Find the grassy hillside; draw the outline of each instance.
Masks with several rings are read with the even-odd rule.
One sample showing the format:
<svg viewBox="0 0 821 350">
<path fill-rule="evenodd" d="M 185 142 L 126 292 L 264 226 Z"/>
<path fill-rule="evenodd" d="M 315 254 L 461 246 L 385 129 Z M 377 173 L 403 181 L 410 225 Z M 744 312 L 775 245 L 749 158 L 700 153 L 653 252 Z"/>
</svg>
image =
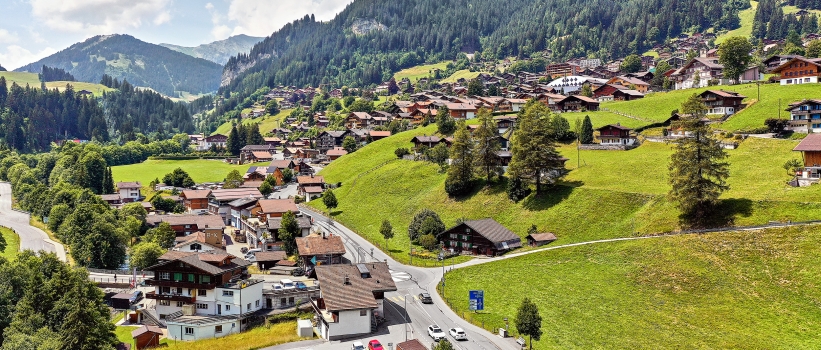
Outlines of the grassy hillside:
<svg viewBox="0 0 821 350">
<path fill-rule="evenodd" d="M 247 118 L 243 120 L 243 124 L 249 125 L 255 123 L 260 123 L 260 131 L 263 135 L 275 128 L 289 115 L 292 109 L 287 109 L 279 111 L 281 112 L 274 116 L 267 115 L 257 118 Z M 232 122 L 226 122 L 219 126 L 212 134 L 220 134 L 227 135 L 231 132 Z"/>
<path fill-rule="evenodd" d="M 169 173 L 177 168 L 181 168 L 190 174 L 193 180 L 198 183 L 203 182 L 216 182 L 224 180 L 225 176 L 232 170 L 237 169 L 240 173 L 244 173 L 251 166 L 265 163 L 238 165 L 234 165 L 223 162 L 219 160 L 146 160 L 144 163 L 112 167 L 112 174 L 115 181 L 140 181 L 145 187 L 155 178 L 162 179 L 165 174 Z"/>
<path fill-rule="evenodd" d="M 679 109 L 682 103 L 692 94 L 697 94 L 709 89 L 721 89 L 738 92 L 747 97 L 743 102 L 750 105 L 717 127 L 721 129 L 732 131 L 748 128 L 761 127 L 766 119 L 778 117 L 780 109 L 782 118 L 788 117 L 788 113 L 783 111 L 789 103 L 806 99 L 821 98 L 821 90 L 813 85 L 801 85 L 783 86 L 776 84 L 764 84 L 760 86 L 761 101 L 755 101 L 758 94 L 758 88 L 754 83 L 729 86 L 718 86 L 707 88 L 680 90 L 650 94 L 643 99 L 631 101 L 610 102 L 602 103 L 600 107 L 624 113 L 644 119 L 658 121 L 662 121 L 669 118 L 671 111 Z"/>
<path fill-rule="evenodd" d="M 394 79 L 398 82 L 404 78 L 409 78 L 412 82 L 424 77 L 431 75 L 431 71 L 435 69 L 445 70 L 448 63 L 447 61 L 434 64 L 422 65 L 411 67 L 400 71 L 394 74 Z"/>
<path fill-rule="evenodd" d="M 7 259 L 14 259 L 17 255 L 20 248 L 20 239 L 18 235 L 11 230 L 5 227 L 0 227 L 0 257 L 3 257 Z"/>
<path fill-rule="evenodd" d="M 564 182 L 543 198 L 531 197 L 519 203 L 513 203 L 507 199 L 503 183 L 479 190 L 466 198 L 450 199 L 444 192 L 445 175 L 439 172 L 438 166 L 429 163 L 395 159 L 393 152 L 397 147 L 409 147 L 412 136 L 435 133 L 434 125 L 403 133 L 378 141 L 332 163 L 320 173 L 331 183 L 342 182 L 343 186 L 335 192 L 340 204 L 336 211 L 336 218 L 376 244 L 384 244 L 378 231 L 382 218 L 389 218 L 397 232 L 404 233 L 414 213 L 423 208 L 430 208 L 440 214 L 447 225 L 453 225 L 458 218 L 493 218 L 523 237 L 531 224 L 536 224 L 540 229 L 555 232 L 562 244 L 598 239 L 650 234 L 678 229 L 678 211 L 667 199 L 667 168 L 672 145 L 649 142 L 632 151 L 580 151 L 582 168 L 577 168 L 577 150 L 573 145 L 561 146 L 561 153 L 569 159 L 567 166 L 572 170 Z M 720 222 L 738 225 L 762 224 L 772 220 L 780 221 L 821 219 L 821 187 L 791 188 L 785 184 L 789 178 L 781 167 L 786 160 L 799 156 L 791 151 L 797 141 L 762 139 L 747 139 L 738 150 L 729 150 L 731 167 L 730 190 L 723 195 L 725 216 Z M 399 259 L 404 259 L 408 249 L 408 237 L 398 233 L 390 242 L 391 252 L 400 253 Z M 310 205 L 323 210 L 322 201 L 312 201 Z"/>
<path fill-rule="evenodd" d="M 751 8 L 746 9 L 739 12 L 740 27 L 717 36 L 716 40 L 716 44 L 720 44 L 728 38 L 736 36 L 750 37 L 752 31 L 753 21 L 758 4 L 758 1 L 750 1 Z"/>
<path fill-rule="evenodd" d="M 456 83 L 458 79 L 463 78 L 469 80 L 476 78 L 481 72 L 472 72 L 466 69 L 464 70 L 460 70 L 455 72 L 450 76 L 442 80 L 441 83 Z"/>
<path fill-rule="evenodd" d="M 816 347 L 818 335 L 813 326 L 821 322 L 819 279 L 821 257 L 816 253 L 821 241 L 816 228 L 793 228 L 756 231 L 683 236 L 583 246 L 539 253 L 513 259 L 448 272 L 446 293 L 455 310 L 462 311 L 477 324 L 484 322 L 486 328 L 502 327 L 504 317 L 513 318 L 522 299 L 526 294 L 537 304 L 544 320 L 542 340 L 533 345 L 538 349 L 651 349 L 655 348 L 708 349 L 806 349 Z M 485 311 L 477 314 L 466 311 L 470 289 L 485 289 Z"/>
<path fill-rule="evenodd" d="M 115 90 L 99 84 L 83 82 L 59 81 L 55 81 L 53 82 L 47 82 L 45 86 L 49 89 L 53 89 L 56 88 L 62 92 L 65 88 L 66 84 L 72 85 L 75 91 L 86 90 L 93 92 L 95 96 L 101 96 L 104 91 L 111 91 Z M 23 87 L 28 84 L 30 87 L 39 88 L 41 84 L 37 73 L 17 72 L 11 72 L 6 71 L 0 72 L 0 76 L 5 77 L 8 87 L 14 82 Z"/>
</svg>

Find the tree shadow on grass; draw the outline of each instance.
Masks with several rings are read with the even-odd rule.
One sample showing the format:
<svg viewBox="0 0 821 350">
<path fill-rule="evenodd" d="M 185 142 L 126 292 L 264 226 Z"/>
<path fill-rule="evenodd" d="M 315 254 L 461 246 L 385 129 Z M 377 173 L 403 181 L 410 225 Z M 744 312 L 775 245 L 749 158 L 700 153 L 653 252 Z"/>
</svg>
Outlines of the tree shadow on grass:
<svg viewBox="0 0 821 350">
<path fill-rule="evenodd" d="M 337 210 L 339 211 L 333 211 L 329 212 L 329 215 L 332 217 L 336 217 L 344 212 L 341 210 Z"/>
<path fill-rule="evenodd" d="M 720 200 L 715 206 L 699 217 L 692 217 L 682 214 L 679 217 L 681 224 L 691 229 L 703 229 L 727 227 L 734 226 L 736 217 L 748 217 L 752 215 L 752 200 L 744 198 L 730 198 Z"/>
<path fill-rule="evenodd" d="M 524 208 L 530 211 L 541 211 L 546 210 L 560 203 L 566 199 L 571 195 L 575 188 L 574 186 L 560 185 L 553 185 L 543 189 L 543 193 L 538 195 L 535 192 L 524 199 L 522 203 Z"/>
</svg>

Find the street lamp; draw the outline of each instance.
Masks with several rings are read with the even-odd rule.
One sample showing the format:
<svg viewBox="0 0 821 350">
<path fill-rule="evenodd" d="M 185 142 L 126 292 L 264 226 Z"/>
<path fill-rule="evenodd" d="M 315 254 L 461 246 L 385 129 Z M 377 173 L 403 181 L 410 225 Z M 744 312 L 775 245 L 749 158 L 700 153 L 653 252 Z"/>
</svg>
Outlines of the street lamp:
<svg viewBox="0 0 821 350">
<path fill-rule="evenodd" d="M 403 317 L 405 321 L 405 341 L 408 341 L 408 319 L 407 304 L 407 300 L 408 296 L 411 296 L 411 294 L 404 294 L 403 297 L 405 306 L 404 307 L 404 312 Z"/>
</svg>

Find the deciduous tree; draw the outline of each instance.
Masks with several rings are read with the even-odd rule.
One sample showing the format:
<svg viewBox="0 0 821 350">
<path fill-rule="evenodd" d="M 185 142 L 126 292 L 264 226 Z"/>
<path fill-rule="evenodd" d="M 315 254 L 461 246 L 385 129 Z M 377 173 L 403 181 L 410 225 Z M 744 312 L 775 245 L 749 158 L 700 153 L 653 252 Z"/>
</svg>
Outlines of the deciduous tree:
<svg viewBox="0 0 821 350">
<path fill-rule="evenodd" d="M 623 62 L 620 66 L 620 71 L 624 73 L 634 73 L 639 71 L 642 67 L 642 62 L 639 56 L 635 54 L 631 54 L 624 58 Z"/>
<path fill-rule="evenodd" d="M 429 209 L 425 208 L 416 213 L 408 227 L 408 233 L 410 241 L 417 241 L 421 235 L 428 233 L 431 231 L 444 231 L 445 228 L 444 224 L 437 213 Z M 423 231 L 423 223 L 430 217 L 434 223 L 433 227 L 431 225 Z M 436 232 L 432 234 L 440 234 Z"/>
<path fill-rule="evenodd" d="M 323 204 L 331 211 L 336 208 L 337 208 L 338 204 L 338 202 L 333 190 L 329 189 L 322 195 Z"/>
<path fill-rule="evenodd" d="M 748 67 L 752 59 L 750 52 L 753 47 L 747 38 L 739 36 L 729 38 L 720 45 L 718 51 L 719 59 L 719 63 L 724 66 L 724 77 L 730 79 L 734 82 L 738 81 L 739 76 L 743 74 Z"/>
<path fill-rule="evenodd" d="M 342 145 L 343 149 L 345 149 L 348 153 L 352 153 L 356 151 L 358 147 L 356 140 L 351 136 L 346 136 L 343 140 Z"/>
<path fill-rule="evenodd" d="M 542 326 L 542 318 L 539 313 L 538 306 L 529 299 L 526 296 L 522 301 L 518 309 L 515 321 L 515 325 L 518 332 L 529 337 L 530 349 L 532 349 L 532 343 L 535 338 L 536 341 L 540 340 L 542 333 L 541 324 Z"/>
<path fill-rule="evenodd" d="M 130 261 L 130 267 L 141 270 L 156 264 L 158 259 L 165 251 L 160 245 L 154 242 L 144 242 L 139 244 L 138 244 L 131 248 Z"/>
<path fill-rule="evenodd" d="M 387 252 L 388 245 L 388 241 L 392 238 L 394 237 L 394 233 L 393 228 L 390 222 L 386 219 L 384 219 L 381 225 L 380 229 L 380 233 L 386 241 L 386 250 Z"/>
<path fill-rule="evenodd" d="M 289 256 L 297 253 L 297 248 L 295 238 L 300 235 L 300 229 L 293 212 L 289 211 L 282 215 L 281 227 L 278 231 L 278 237 L 283 243 L 283 248 Z"/>
<path fill-rule="evenodd" d="M 224 181 L 223 188 L 227 189 L 231 189 L 238 188 L 243 184 L 243 178 L 241 174 L 240 174 L 238 170 L 234 169 L 227 175 Z"/>
</svg>

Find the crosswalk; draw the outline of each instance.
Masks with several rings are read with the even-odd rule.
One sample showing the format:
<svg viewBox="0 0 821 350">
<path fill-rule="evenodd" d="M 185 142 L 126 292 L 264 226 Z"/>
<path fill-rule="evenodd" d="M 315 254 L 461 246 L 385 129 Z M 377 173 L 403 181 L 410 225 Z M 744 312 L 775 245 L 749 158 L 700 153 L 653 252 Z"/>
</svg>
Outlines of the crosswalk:
<svg viewBox="0 0 821 350">
<path fill-rule="evenodd" d="M 405 272 L 393 271 L 391 269 L 390 273 L 392 278 L 394 282 L 401 282 L 410 280 L 412 277 L 411 275 Z"/>
</svg>

